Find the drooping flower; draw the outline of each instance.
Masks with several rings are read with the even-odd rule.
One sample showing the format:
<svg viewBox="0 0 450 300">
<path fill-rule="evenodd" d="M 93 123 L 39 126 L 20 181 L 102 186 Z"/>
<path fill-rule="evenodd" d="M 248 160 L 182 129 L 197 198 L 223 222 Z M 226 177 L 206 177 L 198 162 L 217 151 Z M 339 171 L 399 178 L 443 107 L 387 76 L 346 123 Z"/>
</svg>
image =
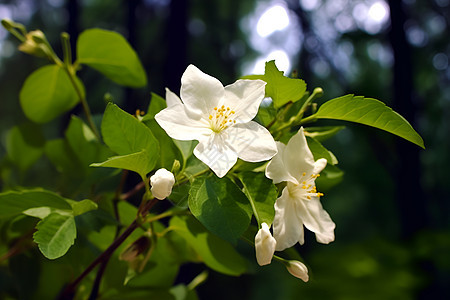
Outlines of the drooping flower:
<svg viewBox="0 0 450 300">
<path fill-rule="evenodd" d="M 174 185 L 175 181 L 174 175 L 169 171 L 164 168 L 161 168 L 156 171 L 154 175 L 150 177 L 151 191 L 154 197 L 160 200 L 164 200 L 166 198 L 171 194 L 173 185 Z"/>
<path fill-rule="evenodd" d="M 315 180 L 319 174 L 325 167 L 327 163 L 326 159 L 321 158 L 315 161 L 304 136 L 303 128 L 300 128 L 299 132 L 292 137 L 287 145 L 277 142 L 278 152 L 268 164 L 266 170 L 266 176 L 272 179 L 274 183 L 287 182 L 287 186 L 283 189 L 282 194 L 276 201 L 275 206 L 275 215 L 273 223 L 273 227 L 274 237 L 277 242 L 276 250 L 281 251 L 294 245 L 298 242 L 304 244 L 304 235 L 303 226 L 316 234 L 316 241 L 327 244 L 334 240 L 334 231 L 335 225 L 328 214 L 321 205 L 320 198 L 323 194 L 316 191 Z"/>
<path fill-rule="evenodd" d="M 263 222 L 260 228 L 255 237 L 255 249 L 257 261 L 260 266 L 270 264 L 275 251 L 276 243 L 275 239 L 270 232 L 269 228 L 267 224 Z"/>
<path fill-rule="evenodd" d="M 299 261 L 291 260 L 286 263 L 286 267 L 290 274 L 306 282 L 309 280 L 308 270 L 306 266 L 301 262 Z"/>
<path fill-rule="evenodd" d="M 190 64 L 182 76 L 181 99 L 170 90 L 166 90 L 166 98 L 168 106 L 154 117 L 158 123 L 167 133 L 170 137 L 180 140 L 198 140 L 199 143 L 194 150 L 194 155 L 210 167 L 218 177 L 224 177 L 236 162 L 238 157 L 245 161 L 256 162 L 267 160 L 273 157 L 277 151 L 275 142 L 267 129 L 252 120 L 256 116 L 260 104 L 264 96 L 266 83 L 261 80 L 238 80 L 234 83 L 224 87 L 219 80 L 204 73 L 194 66 Z"/>
</svg>

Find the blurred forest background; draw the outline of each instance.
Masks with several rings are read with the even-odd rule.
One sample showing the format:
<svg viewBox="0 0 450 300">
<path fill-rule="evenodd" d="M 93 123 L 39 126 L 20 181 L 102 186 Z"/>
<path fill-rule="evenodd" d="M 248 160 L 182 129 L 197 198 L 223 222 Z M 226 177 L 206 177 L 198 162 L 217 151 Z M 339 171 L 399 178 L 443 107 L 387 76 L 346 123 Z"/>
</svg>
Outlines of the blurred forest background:
<svg viewBox="0 0 450 300">
<path fill-rule="evenodd" d="M 151 91 L 163 96 L 165 86 L 178 93 L 181 75 L 190 62 L 229 85 L 240 76 L 264 72 L 264 61 L 275 58 L 278 68 L 289 74 L 295 72 L 307 82 L 309 88 L 322 87 L 325 91 L 323 100 L 351 93 L 381 100 L 405 117 L 424 138 L 426 150 L 373 128 L 336 122 L 329 123 L 349 126 L 324 144 L 335 153 L 345 174 L 342 183 L 325 192 L 322 202 L 336 224 L 336 241 L 328 245 L 319 245 L 309 233 L 305 245 L 297 248 L 310 268 L 310 282 L 304 283 L 288 274 L 282 265 L 275 263 L 238 278 L 228 277 L 211 271 L 207 282 L 197 288 L 200 299 L 450 299 L 450 95 L 450 0 L 263 0 L 131 0 L 127 1 L 87 0 L 0 0 L 0 16 L 25 24 L 28 30 L 41 29 L 61 57 L 60 34 L 63 30 L 70 34 L 73 47 L 79 33 L 87 28 L 98 27 L 117 31 L 124 35 L 136 50 L 145 67 L 149 80 L 148 88 L 135 90 L 122 88 L 91 70 L 85 69 L 79 73 L 86 87 L 88 100 L 94 113 L 101 114 L 105 106 L 105 93 L 109 93 L 116 103 L 129 112 L 147 109 Z M 17 51 L 19 42 L 4 29 L 0 29 L 0 188 L 4 190 L 17 185 L 50 187 L 55 184 L 57 173 L 41 173 L 43 161 L 32 166 L 26 176 L 14 175 L 16 171 L 6 155 L 6 138 L 8 129 L 27 120 L 20 109 L 18 97 L 21 86 L 28 74 L 47 62 Z M 36 280 L 41 274 L 29 271 L 29 261 L 20 254 L 8 264 L 0 263 L 0 295 L 10 287 L 36 289 Z M 47 137 L 60 137 L 69 119 L 69 114 L 42 126 Z M 192 264 L 182 268 L 178 281 L 189 282 L 202 266 Z M 72 113 L 83 114 L 78 106 Z"/>
</svg>

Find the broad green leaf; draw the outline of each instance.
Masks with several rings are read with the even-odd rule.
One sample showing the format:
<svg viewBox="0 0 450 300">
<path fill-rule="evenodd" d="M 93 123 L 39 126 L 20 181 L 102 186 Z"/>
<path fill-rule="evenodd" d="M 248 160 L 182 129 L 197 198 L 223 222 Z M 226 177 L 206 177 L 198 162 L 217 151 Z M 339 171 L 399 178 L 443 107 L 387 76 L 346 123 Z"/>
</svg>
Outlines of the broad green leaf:
<svg viewBox="0 0 450 300">
<path fill-rule="evenodd" d="M 126 155 L 119 156 L 115 156 L 110 158 L 106 161 L 101 163 L 94 163 L 89 166 L 96 167 L 107 167 L 123 169 L 130 170 L 135 172 L 139 174 L 143 180 L 145 180 L 147 173 L 153 168 L 153 164 L 150 160 L 151 158 L 147 151 L 144 148 L 142 151 Z"/>
<path fill-rule="evenodd" d="M 153 120 L 155 115 L 163 109 L 167 107 L 166 100 L 160 96 L 154 93 L 151 93 L 151 98 L 147 113 L 143 118 L 142 120 L 143 122 Z"/>
<path fill-rule="evenodd" d="M 31 208 L 43 207 L 47 207 L 64 210 L 72 210 L 71 206 L 66 202 L 64 198 L 52 192 L 43 190 L 30 190 L 32 191 L 13 192 L 13 191 L 2 193 L 0 193 L 0 218 L 10 217 L 18 215 L 22 213 L 22 212 Z"/>
<path fill-rule="evenodd" d="M 256 118 L 257 121 L 264 126 L 268 126 L 272 122 L 274 121 L 277 115 L 277 112 L 273 105 L 273 102 L 269 103 L 271 104 L 265 105 L 261 105 L 258 111 Z"/>
<path fill-rule="evenodd" d="M 338 161 L 334 154 L 328 150 L 319 142 L 315 139 L 311 137 L 308 136 L 306 137 L 308 145 L 314 157 L 314 160 L 317 160 L 321 158 L 325 158 L 326 159 L 328 164 L 334 165 L 338 164 Z"/>
<path fill-rule="evenodd" d="M 177 140 L 174 139 L 173 141 L 176 146 L 179 150 L 183 158 L 183 168 L 185 168 L 189 159 L 193 154 L 193 149 L 197 146 L 198 142 L 194 140 L 189 141 L 185 141 Z"/>
<path fill-rule="evenodd" d="M 7 134 L 6 143 L 6 148 L 10 159 L 18 166 L 20 170 L 24 171 L 36 162 L 44 152 L 45 139 L 41 131 L 40 127 L 30 123 L 25 123 L 21 125 L 13 127 Z"/>
<path fill-rule="evenodd" d="M 372 98 L 365 98 L 361 96 L 355 96 L 351 94 L 330 100 L 320 106 L 319 110 L 312 117 L 320 119 L 333 119 L 349 121 L 363 124 L 384 130 L 391 133 L 399 136 L 423 148 L 424 148 L 424 143 L 421 137 L 413 128 L 407 120 L 380 101 Z"/>
<path fill-rule="evenodd" d="M 305 132 L 304 130 L 305 135 L 313 138 L 319 142 L 322 142 L 330 138 L 343 129 L 345 129 L 345 126 L 323 126 L 321 127 L 310 127 L 304 128 Z"/>
<path fill-rule="evenodd" d="M 36 226 L 37 230 L 34 234 L 33 237 L 43 255 L 49 259 L 55 259 L 64 255 L 74 243 L 76 236 L 76 228 L 75 221 L 73 216 L 61 215 L 57 213 L 52 213 L 40 221 Z"/>
<path fill-rule="evenodd" d="M 267 83 L 265 91 L 267 97 L 271 97 L 273 101 L 275 108 L 278 108 L 291 101 L 295 102 L 301 99 L 306 91 L 306 84 L 303 80 L 290 78 L 284 76 L 283 72 L 278 70 L 275 64 L 275 60 L 271 60 L 273 61 L 266 62 L 264 75 L 255 75 L 242 77 L 249 79 L 259 79 L 263 80 Z"/>
<path fill-rule="evenodd" d="M 146 75 L 141 63 L 136 53 L 123 36 L 115 32 L 96 28 L 87 30 L 81 33 L 77 42 L 77 61 L 95 69 L 113 81 L 121 85 L 138 88 L 147 85 L 147 80 Z"/>
<path fill-rule="evenodd" d="M 74 107 L 80 100 L 75 88 L 65 70 L 57 65 L 47 65 L 33 72 L 25 81 L 19 95 L 21 106 L 27 118 L 37 123 L 46 123 Z M 76 81 L 78 87 L 84 98 L 84 87 L 80 80 L 76 77 Z"/>
<path fill-rule="evenodd" d="M 145 172 L 152 170 L 156 163 L 159 153 L 159 146 L 158 142 L 152 133 L 150 129 L 134 117 L 121 109 L 116 104 L 108 103 L 103 119 L 101 128 L 104 140 L 110 149 L 114 151 L 121 156 L 141 152 L 142 150 L 146 150 L 148 156 L 144 162 L 145 166 Z"/>
<path fill-rule="evenodd" d="M 278 193 L 276 188 L 272 181 L 267 178 L 264 173 L 244 172 L 239 174 L 239 176 L 244 188 L 243 190 L 249 201 L 252 207 L 255 217 L 259 224 L 266 222 L 269 226 L 272 224 L 275 213 L 274 204 L 278 196 Z"/>
<path fill-rule="evenodd" d="M 195 219 L 191 216 L 175 216 L 170 221 L 170 227 L 178 234 L 187 241 L 187 242 L 198 254 L 207 266 L 214 270 L 228 275 L 237 276 L 245 272 L 247 268 L 247 262 L 229 243 L 212 234 Z M 228 220 L 228 223 L 232 223 L 232 220 Z"/>
<path fill-rule="evenodd" d="M 67 200 L 72 207 L 73 215 L 74 216 L 78 216 L 90 211 L 98 209 L 98 205 L 94 202 L 88 199 L 85 199 L 80 201 Z"/>
<path fill-rule="evenodd" d="M 82 165 L 78 158 L 71 148 L 67 140 L 62 139 L 48 140 L 45 146 L 45 153 L 48 158 L 58 171 L 66 175 L 71 178 L 80 178 L 85 176 L 85 170 Z"/>
<path fill-rule="evenodd" d="M 250 223 L 252 212 L 251 207 L 246 197 L 242 192 L 232 181 L 227 178 L 220 179 L 212 176 L 197 179 L 191 186 L 188 203 L 192 213 L 202 224 L 212 232 L 222 238 L 232 243 L 236 243 L 238 239 L 247 228 Z"/>
</svg>

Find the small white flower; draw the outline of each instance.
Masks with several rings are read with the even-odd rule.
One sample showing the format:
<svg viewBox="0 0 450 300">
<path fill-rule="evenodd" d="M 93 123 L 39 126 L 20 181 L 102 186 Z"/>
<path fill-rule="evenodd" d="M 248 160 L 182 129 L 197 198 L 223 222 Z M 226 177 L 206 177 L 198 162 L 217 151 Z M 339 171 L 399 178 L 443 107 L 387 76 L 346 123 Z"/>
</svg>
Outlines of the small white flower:
<svg viewBox="0 0 450 300">
<path fill-rule="evenodd" d="M 300 261 L 296 261 L 292 260 L 286 263 L 286 267 L 290 274 L 306 282 L 309 280 L 308 271 L 307 267 L 302 263 Z"/>
<path fill-rule="evenodd" d="M 263 222 L 261 225 L 261 227 L 255 237 L 255 248 L 257 261 L 260 266 L 270 264 L 275 251 L 276 243 L 275 239 L 270 232 L 269 228 L 267 224 Z"/>
<path fill-rule="evenodd" d="M 303 225 L 308 229 L 315 233 L 317 241 L 326 244 L 334 240 L 334 231 L 335 225 L 328 214 L 323 208 L 320 202 L 320 196 L 324 195 L 316 191 L 315 180 L 319 174 L 325 167 L 327 163 L 326 159 L 320 159 L 315 162 L 304 135 L 303 128 L 300 128 L 299 132 L 292 137 L 287 145 L 277 142 L 278 152 L 269 163 L 266 169 L 266 176 L 272 179 L 276 184 L 287 180 L 287 186 L 283 189 L 282 194 L 276 201 L 275 206 L 275 215 L 273 225 L 274 238 L 277 242 L 276 250 L 281 251 L 294 245 L 298 242 L 303 245 L 304 239 Z"/>
<path fill-rule="evenodd" d="M 164 168 L 161 168 L 156 171 L 154 175 L 150 177 L 151 191 L 154 197 L 160 200 L 163 200 L 171 194 L 173 185 L 174 185 L 175 181 L 174 175 L 169 171 Z"/>
<path fill-rule="evenodd" d="M 265 82 L 261 80 L 238 80 L 234 83 L 225 87 L 217 79 L 206 74 L 193 65 L 189 65 L 183 75 L 181 81 L 181 99 L 170 90 L 166 90 L 166 98 L 168 107 L 157 114 L 155 118 L 158 123 L 167 133 L 170 137 L 180 140 L 198 140 L 199 143 L 194 150 L 194 155 L 210 167 L 218 177 L 224 177 L 236 162 L 238 157 L 245 161 L 256 162 L 267 160 L 273 157 L 277 151 L 275 142 L 267 129 L 252 120 L 256 115 L 265 93 Z"/>
</svg>

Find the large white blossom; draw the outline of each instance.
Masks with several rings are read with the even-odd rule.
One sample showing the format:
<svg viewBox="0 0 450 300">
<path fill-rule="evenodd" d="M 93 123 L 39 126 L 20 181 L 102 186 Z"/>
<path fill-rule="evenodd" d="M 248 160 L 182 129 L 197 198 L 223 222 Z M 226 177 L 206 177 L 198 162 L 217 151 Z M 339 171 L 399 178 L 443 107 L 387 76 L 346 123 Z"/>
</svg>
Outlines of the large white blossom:
<svg viewBox="0 0 450 300">
<path fill-rule="evenodd" d="M 266 265 L 271 263 L 275 250 L 276 245 L 276 241 L 270 232 L 269 227 L 264 221 L 261 225 L 261 227 L 255 236 L 255 249 L 257 261 L 260 266 Z"/>
<path fill-rule="evenodd" d="M 194 155 L 210 167 L 218 177 L 224 177 L 236 162 L 238 157 L 244 161 L 255 162 L 268 160 L 276 154 L 277 150 L 275 142 L 267 129 L 252 120 L 256 115 L 261 102 L 264 97 L 266 83 L 261 80 L 238 80 L 234 83 L 224 87 L 219 80 L 204 73 L 194 66 L 189 65 L 183 75 L 181 81 L 180 98 L 170 90 L 166 90 L 166 98 L 168 106 L 154 117 L 158 123 L 167 133 L 170 137 L 180 140 L 198 140 L 199 143 L 194 150 Z"/>
<path fill-rule="evenodd" d="M 335 225 L 328 214 L 321 205 L 320 198 L 323 194 L 316 191 L 315 180 L 319 174 L 325 167 L 327 163 L 326 159 L 320 159 L 315 162 L 304 135 L 303 128 L 300 128 L 299 132 L 294 135 L 286 145 L 277 141 L 278 152 L 269 163 L 266 169 L 266 176 L 274 181 L 274 183 L 287 182 L 287 186 L 283 189 L 282 194 L 276 201 L 275 206 L 275 215 L 273 223 L 273 229 L 274 237 L 277 242 L 276 250 L 281 251 L 294 245 L 298 242 L 304 244 L 304 235 L 303 226 L 315 233 L 317 241 L 326 244 L 334 240 L 334 233 Z"/>
</svg>

